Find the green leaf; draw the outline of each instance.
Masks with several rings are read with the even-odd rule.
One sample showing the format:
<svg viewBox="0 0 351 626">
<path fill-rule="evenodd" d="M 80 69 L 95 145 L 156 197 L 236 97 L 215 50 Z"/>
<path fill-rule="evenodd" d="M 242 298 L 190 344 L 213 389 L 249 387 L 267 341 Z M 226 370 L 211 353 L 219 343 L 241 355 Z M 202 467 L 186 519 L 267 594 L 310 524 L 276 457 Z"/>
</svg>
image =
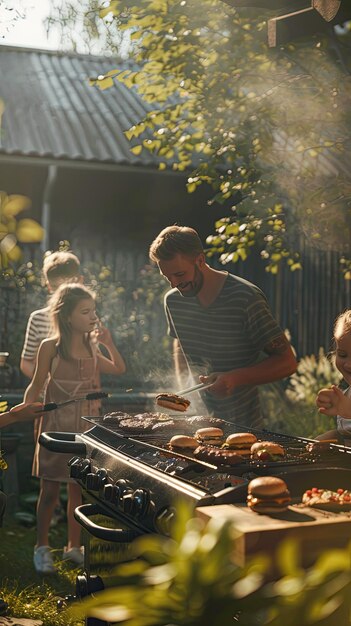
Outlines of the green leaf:
<svg viewBox="0 0 351 626">
<path fill-rule="evenodd" d="M 139 155 L 141 153 L 142 149 L 142 145 L 138 145 L 131 148 L 131 152 L 136 155 Z"/>
<path fill-rule="evenodd" d="M 24 243 L 39 242 L 43 240 L 44 234 L 44 230 L 40 224 L 32 219 L 23 219 L 18 222 L 18 225 L 16 231 L 17 238 L 19 242 Z"/>
<path fill-rule="evenodd" d="M 95 83 L 96 86 L 101 90 L 103 90 L 111 88 L 114 84 L 114 82 L 112 78 L 110 77 L 105 77 L 103 78 L 99 78 Z"/>
<path fill-rule="evenodd" d="M 7 217 L 14 216 L 18 215 L 21 211 L 28 210 L 31 206 L 31 202 L 29 198 L 23 195 L 17 195 L 12 195 L 6 196 L 1 203 L 1 212 Z"/>
</svg>

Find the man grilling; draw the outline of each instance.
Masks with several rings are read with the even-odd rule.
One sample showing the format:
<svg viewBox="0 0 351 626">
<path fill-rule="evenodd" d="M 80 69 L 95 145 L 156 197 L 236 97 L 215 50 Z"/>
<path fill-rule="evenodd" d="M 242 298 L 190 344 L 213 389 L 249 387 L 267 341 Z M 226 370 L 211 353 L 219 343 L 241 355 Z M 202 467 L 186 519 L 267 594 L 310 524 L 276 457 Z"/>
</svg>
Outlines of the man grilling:
<svg viewBox="0 0 351 626">
<path fill-rule="evenodd" d="M 214 269 L 207 264 L 202 244 L 197 232 L 192 228 L 174 225 L 163 229 L 150 246 L 150 259 L 157 264 L 162 275 L 169 281 L 172 289 L 165 294 L 165 312 L 168 323 L 168 332 L 174 340 L 173 347 L 176 373 L 180 382 L 184 372 L 190 372 L 202 382 L 211 385 L 202 395 L 208 411 L 225 419 L 250 426 L 260 426 L 261 418 L 258 389 L 258 385 L 284 378 L 296 371 L 297 363 L 289 342 L 273 317 L 263 292 L 255 285 L 235 275 Z"/>
</svg>

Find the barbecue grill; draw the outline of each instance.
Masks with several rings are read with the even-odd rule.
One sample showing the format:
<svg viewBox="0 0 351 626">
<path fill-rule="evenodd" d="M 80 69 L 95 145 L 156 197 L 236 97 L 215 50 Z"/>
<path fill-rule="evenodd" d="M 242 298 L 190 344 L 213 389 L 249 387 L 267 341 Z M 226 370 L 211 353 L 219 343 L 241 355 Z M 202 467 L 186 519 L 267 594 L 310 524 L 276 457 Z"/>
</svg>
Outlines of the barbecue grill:
<svg viewBox="0 0 351 626">
<path fill-rule="evenodd" d="M 312 466 L 318 467 L 332 464 L 335 467 L 351 467 L 351 448 L 335 444 L 329 444 L 326 450 L 322 452 L 306 452 L 306 445 L 316 440 L 303 437 L 293 436 L 264 429 L 252 428 L 222 420 L 221 427 L 225 437 L 235 432 L 249 432 L 254 434 L 258 440 L 275 442 L 279 444 L 285 449 L 286 453 L 281 460 L 267 461 L 246 459 L 242 462 L 231 467 L 225 467 L 226 472 L 241 476 L 248 473 L 263 474 L 279 473 L 283 470 L 288 468 L 295 469 L 299 467 L 306 469 Z M 172 436 L 179 434 L 194 435 L 194 426 L 184 425 L 183 415 L 179 427 L 177 424 L 178 414 L 174 418 L 174 426 L 170 428 L 167 424 L 164 432 L 149 431 L 145 433 L 142 429 L 137 433 L 130 434 L 118 425 L 107 422 L 102 417 L 84 418 L 96 426 L 108 431 L 112 434 L 137 441 L 160 449 L 158 455 L 163 456 L 168 449 L 167 445 Z M 196 463 L 197 459 L 189 452 L 185 455 L 172 452 L 173 457 L 186 457 Z M 133 455 L 137 452 L 135 448 Z"/>
<path fill-rule="evenodd" d="M 351 448 L 329 443 L 329 451 L 321 453 L 306 452 L 306 445 L 314 440 L 263 430 L 249 428 L 223 421 L 222 427 L 225 437 L 231 433 L 248 431 L 254 433 L 259 440 L 270 440 L 279 443 L 286 451 L 285 457 L 278 461 L 243 460 L 240 464 L 219 467 L 196 459 L 190 453 L 185 455 L 168 450 L 167 443 L 174 434 L 194 434 L 184 424 L 184 419 L 178 427 L 175 417 L 173 426 L 162 433 L 151 432 L 129 435 L 116 424 L 104 421 L 103 417 L 82 417 L 91 424 L 90 430 L 78 435 L 67 433 L 43 433 L 40 440 L 42 445 L 56 452 L 70 452 L 75 455 L 70 462 L 70 476 L 78 482 L 93 504 L 98 505 L 109 515 L 121 517 L 137 527 L 140 532 L 169 532 L 175 511 L 174 502 L 180 498 L 194 507 L 235 502 L 235 489 L 258 475 L 280 474 L 300 470 L 351 467 Z M 83 518 L 79 510 L 77 515 L 84 527 L 89 528 L 87 510 L 85 507 Z"/>
<path fill-rule="evenodd" d="M 84 574 L 77 577 L 77 596 L 82 597 L 111 584 L 113 580 L 112 570 L 117 563 L 131 558 L 130 543 L 140 534 L 154 532 L 169 534 L 180 502 L 186 502 L 193 510 L 218 505 L 243 503 L 246 498 L 248 482 L 255 476 L 277 474 L 283 476 L 296 497 L 315 484 L 347 488 L 351 483 L 351 448 L 330 444 L 328 453 L 321 455 L 306 452 L 306 445 L 314 440 L 250 428 L 223 421 L 221 427 L 225 436 L 235 432 L 253 432 L 259 440 L 276 441 L 286 449 L 286 455 L 282 461 L 269 462 L 246 460 L 237 465 L 219 467 L 196 459 L 189 454 L 181 454 L 168 450 L 167 443 L 174 434 L 193 434 L 194 426 L 184 426 L 184 419 L 177 425 L 176 415 L 172 426 L 164 432 L 134 432 L 131 437 L 118 425 L 106 421 L 101 417 L 83 417 L 91 426 L 85 433 L 41 433 L 40 443 L 54 452 L 72 453 L 68 472 L 81 486 L 86 502 L 75 510 L 75 517 L 84 530 L 85 557 Z"/>
</svg>

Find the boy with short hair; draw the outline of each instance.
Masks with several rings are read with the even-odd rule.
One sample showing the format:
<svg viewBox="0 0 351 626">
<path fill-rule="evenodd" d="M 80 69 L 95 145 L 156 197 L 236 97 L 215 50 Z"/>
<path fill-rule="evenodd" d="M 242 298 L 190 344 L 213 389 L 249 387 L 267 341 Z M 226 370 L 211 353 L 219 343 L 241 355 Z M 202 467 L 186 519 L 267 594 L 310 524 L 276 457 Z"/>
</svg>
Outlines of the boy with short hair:
<svg viewBox="0 0 351 626">
<path fill-rule="evenodd" d="M 32 378 L 35 369 L 37 352 L 42 341 L 50 335 L 51 329 L 48 305 L 43 308 L 33 311 L 28 319 L 24 344 L 22 351 L 20 365 L 20 369 L 27 377 Z M 46 256 L 43 263 L 43 277 L 49 293 L 53 293 L 62 283 L 71 282 L 83 282 L 83 278 L 80 273 L 80 262 L 77 256 L 71 252 L 65 251 L 57 251 Z"/>
</svg>

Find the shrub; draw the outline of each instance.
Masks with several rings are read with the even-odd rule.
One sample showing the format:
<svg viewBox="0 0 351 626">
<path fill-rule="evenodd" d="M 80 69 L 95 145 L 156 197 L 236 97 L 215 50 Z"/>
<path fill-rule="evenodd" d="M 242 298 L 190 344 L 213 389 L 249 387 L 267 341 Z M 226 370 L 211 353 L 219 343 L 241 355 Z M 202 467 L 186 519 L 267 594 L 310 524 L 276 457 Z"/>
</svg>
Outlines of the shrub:
<svg viewBox="0 0 351 626">
<path fill-rule="evenodd" d="M 267 428 L 289 434 L 313 438 L 324 432 L 335 428 L 335 419 L 319 413 L 316 404 L 316 395 L 321 388 L 340 383 L 341 376 L 334 366 L 332 361 L 325 354 L 321 347 L 317 356 L 311 355 L 301 358 L 296 373 L 291 376 L 287 387 L 281 381 L 260 387 L 261 404 Z"/>
<path fill-rule="evenodd" d="M 324 387 L 328 387 L 333 384 L 338 385 L 342 379 L 341 375 L 334 365 L 331 359 L 326 356 L 323 348 L 321 347 L 317 356 L 313 355 L 306 356 L 301 359 L 298 365 L 297 372 L 291 376 L 286 393 L 287 397 L 293 402 L 303 402 L 309 405 L 315 405 L 316 396 L 319 390 Z"/>
</svg>

